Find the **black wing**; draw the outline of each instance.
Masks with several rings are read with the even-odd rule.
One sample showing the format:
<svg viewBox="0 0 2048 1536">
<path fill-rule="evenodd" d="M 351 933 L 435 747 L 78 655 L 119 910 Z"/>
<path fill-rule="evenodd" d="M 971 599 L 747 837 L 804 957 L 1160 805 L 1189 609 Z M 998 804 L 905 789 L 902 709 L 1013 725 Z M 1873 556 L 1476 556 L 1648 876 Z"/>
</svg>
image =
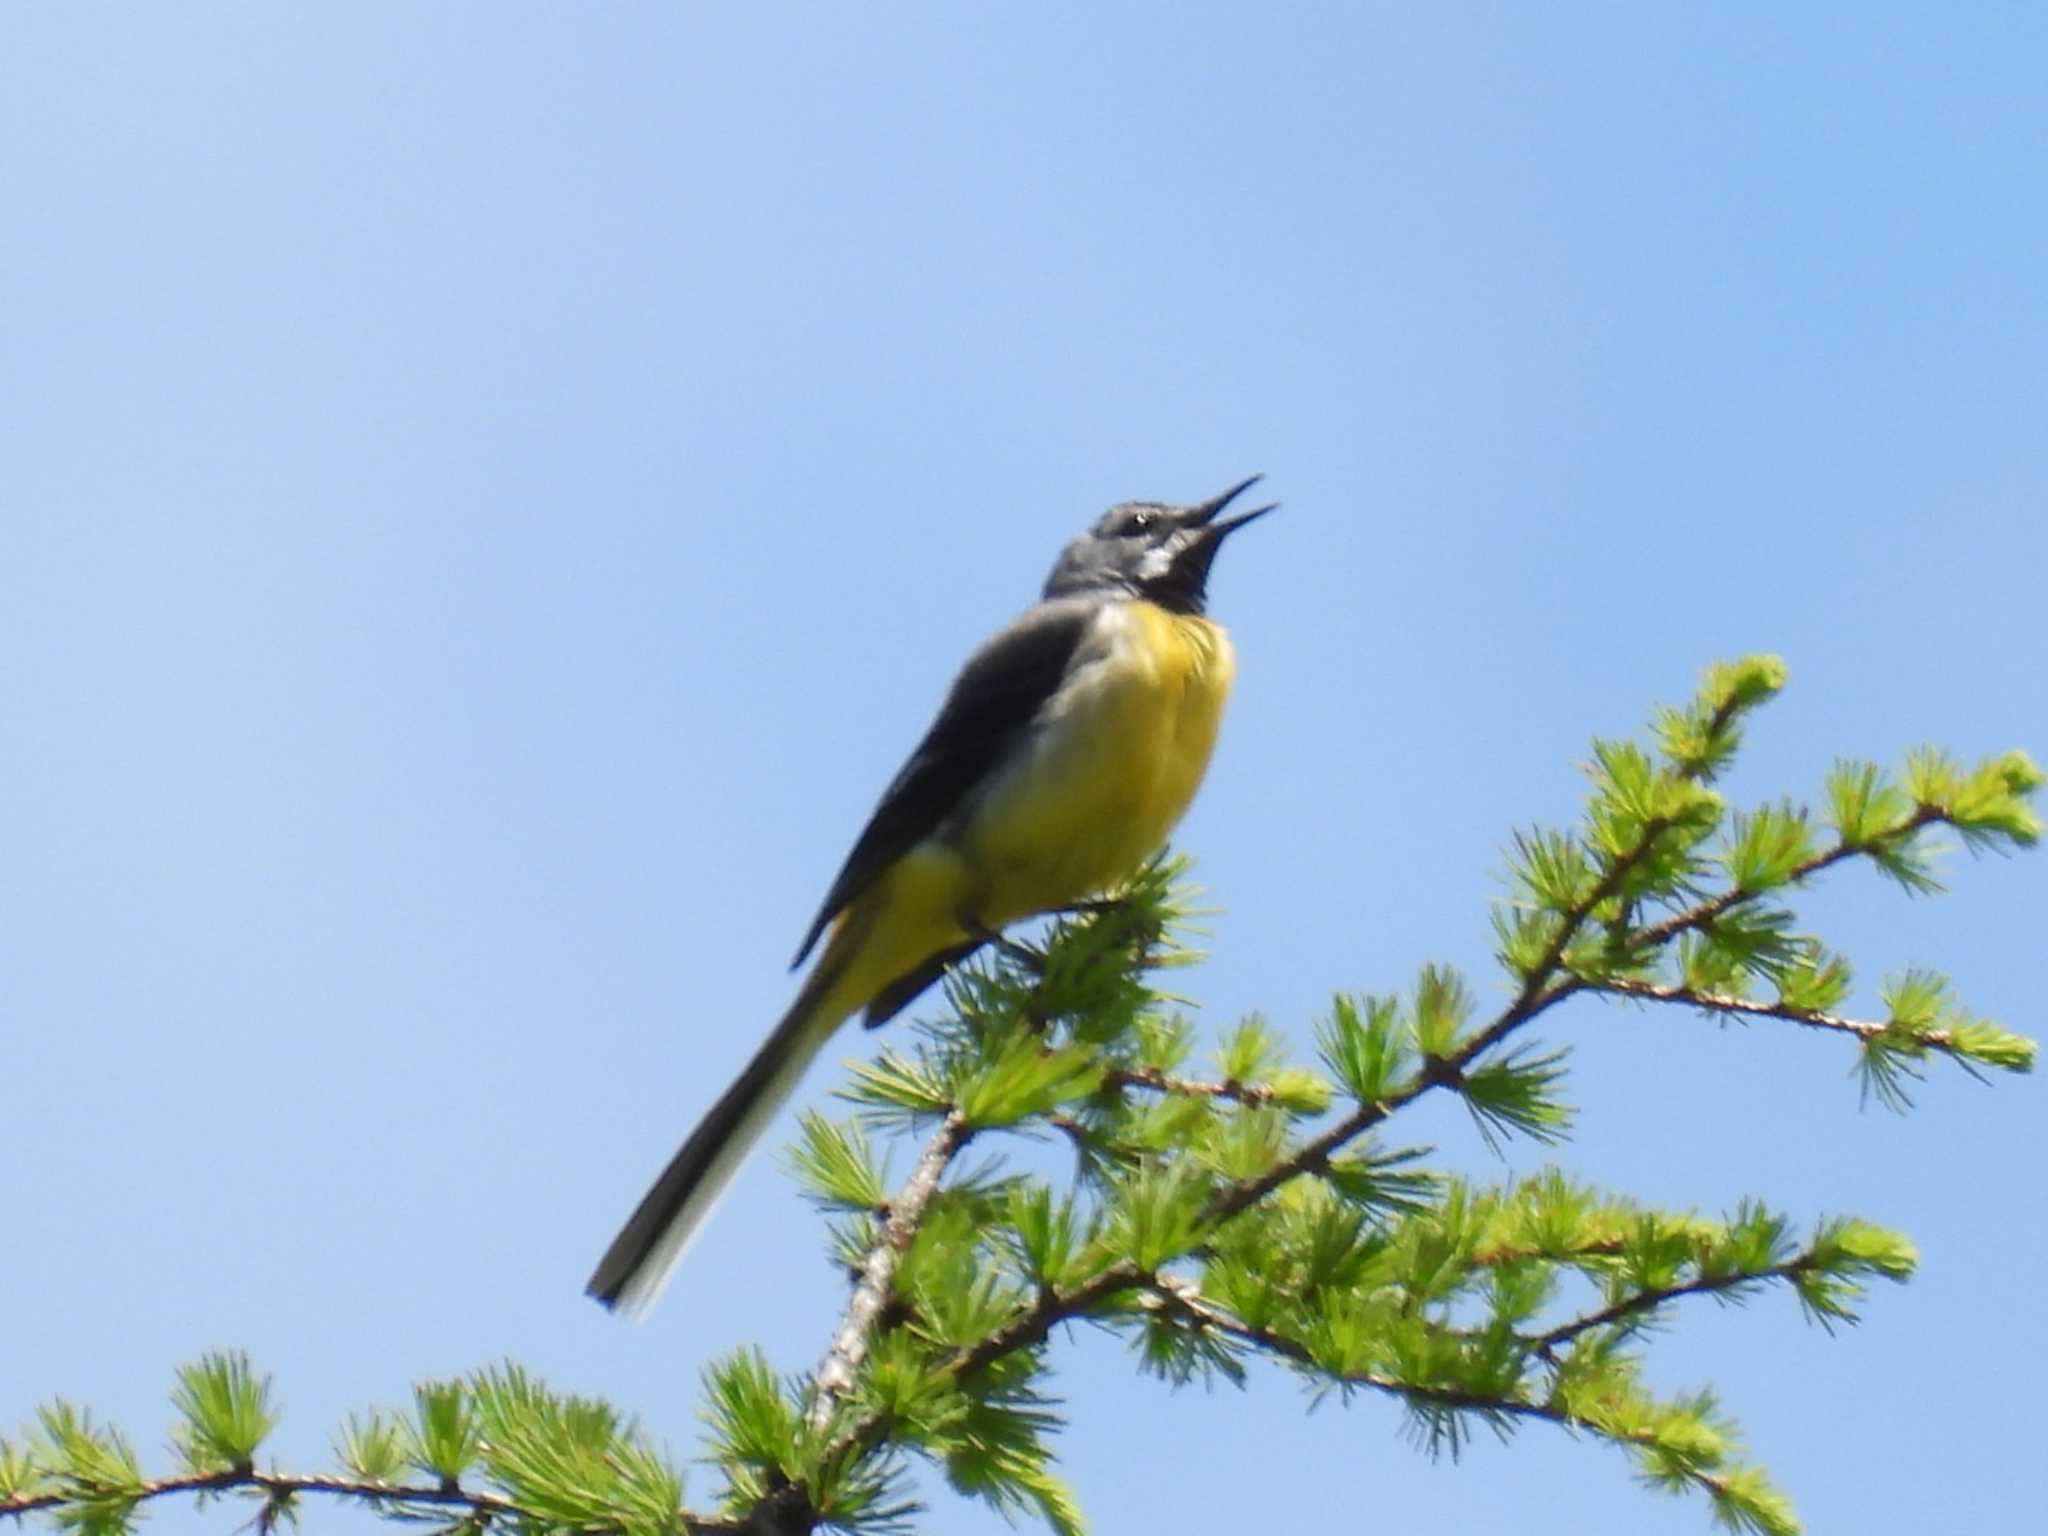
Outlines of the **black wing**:
<svg viewBox="0 0 2048 1536">
<path fill-rule="evenodd" d="M 970 658 L 954 682 L 931 728 L 886 790 L 827 895 L 792 964 L 801 965 L 832 918 L 860 897 L 888 867 L 960 808 L 1056 692 L 1100 603 L 1094 599 L 1041 602 L 998 633 Z"/>
</svg>

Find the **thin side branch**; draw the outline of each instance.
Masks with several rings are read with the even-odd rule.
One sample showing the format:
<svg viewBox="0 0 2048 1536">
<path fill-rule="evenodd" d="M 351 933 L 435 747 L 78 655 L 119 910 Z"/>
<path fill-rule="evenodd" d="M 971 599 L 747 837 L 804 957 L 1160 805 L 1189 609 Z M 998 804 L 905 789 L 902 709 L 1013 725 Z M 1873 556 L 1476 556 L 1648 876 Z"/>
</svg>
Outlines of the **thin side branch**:
<svg viewBox="0 0 2048 1536">
<path fill-rule="evenodd" d="M 1610 864 L 1605 874 L 1581 900 L 1565 913 L 1557 932 L 1509 1005 L 1488 1029 L 1475 1038 L 1490 1045 L 1541 1010 L 1544 990 L 1560 967 L 1564 956 L 1594 910 L 1617 893 L 1630 872 L 1649 855 L 1669 823 L 1655 817 L 1644 822 L 1637 842 Z"/>
<path fill-rule="evenodd" d="M 1161 1305 L 1183 1314 L 1200 1327 L 1232 1337 L 1342 1386 L 1368 1389 L 1424 1407 L 1467 1411 L 1544 1422 L 1575 1429 L 1588 1429 L 1606 1439 L 1625 1445 L 1650 1445 L 1656 1443 L 1652 1434 L 1627 1435 L 1581 1420 L 1554 1404 L 1534 1402 L 1518 1397 L 1492 1396 L 1417 1385 L 1368 1372 L 1333 1372 L 1321 1365 L 1303 1343 L 1268 1327 L 1252 1325 L 1211 1304 L 1190 1284 L 1156 1276 L 1146 1287 Z M 1687 1468 L 1687 1475 L 1707 1492 L 1718 1495 L 1726 1490 L 1728 1480 L 1702 1468 Z"/>
<path fill-rule="evenodd" d="M 1230 1080 L 1217 1082 L 1187 1079 L 1149 1068 L 1120 1068 L 1111 1070 L 1104 1075 L 1105 1087 L 1145 1089 L 1169 1095 L 1226 1100 L 1252 1106 L 1266 1105 L 1278 1101 L 1279 1095 L 1269 1087 Z"/>
<path fill-rule="evenodd" d="M 1938 807 L 1924 805 L 1897 828 L 1870 842 L 1858 843 L 1841 842 L 1805 860 L 1794 868 L 1784 883 L 1797 886 L 1833 865 L 1870 852 L 1879 844 L 1902 841 L 1931 825 L 1950 824 L 1950 817 Z M 1637 939 L 1647 947 L 1660 948 L 1688 931 L 1702 928 L 1732 909 L 1769 893 L 1735 886 L 1639 931 Z"/>
<path fill-rule="evenodd" d="M 246 1468 L 145 1481 L 132 1487 L 68 1485 L 53 1491 L 0 1502 L 0 1518 L 73 1508 L 86 1501 L 116 1500 L 136 1505 L 184 1495 L 260 1494 L 273 1506 L 303 1495 L 323 1496 L 398 1509 L 445 1510 L 451 1517 L 534 1525 L 545 1524 L 545 1517 L 508 1499 L 453 1483 L 401 1485 L 324 1475 L 289 1475 Z M 738 1529 L 733 1522 L 699 1520 L 678 1511 L 681 1528 L 701 1536 Z"/>
<path fill-rule="evenodd" d="M 1084 1314 L 1119 1293 L 1143 1286 L 1149 1277 L 1137 1264 L 1120 1260 L 1087 1281 L 1063 1291 L 1048 1286 L 1030 1308 L 1023 1309 L 1012 1321 L 972 1346 L 958 1350 L 947 1363 L 949 1375 L 963 1378 L 1018 1350 L 1033 1347 L 1042 1342 L 1058 1324 Z"/>
<path fill-rule="evenodd" d="M 1638 1291 L 1596 1311 L 1575 1318 L 1527 1341 L 1535 1351 L 1547 1355 L 1589 1330 L 1619 1323 L 1647 1314 L 1673 1300 L 1694 1295 L 1712 1295 L 1774 1280 L 1791 1280 L 1815 1268 L 1811 1254 L 1803 1254 L 1784 1263 L 1757 1269 L 1703 1277 L 1680 1284 Z"/>
<path fill-rule="evenodd" d="M 1706 1011 L 1781 1019 L 1817 1029 L 1841 1032 L 1866 1040 L 1887 1034 L 1891 1027 L 1887 1023 L 1853 1019 L 1820 1011 L 1678 986 L 1669 986 L 1626 978 L 1582 982 L 1582 988 L 1650 1001 L 1693 1006 Z M 1951 1043 L 1947 1030 L 1930 1030 L 1913 1036 L 1914 1040 L 1933 1049 L 1947 1049 Z"/>
<path fill-rule="evenodd" d="M 1518 1399 L 1419 1386 L 1372 1373 L 1336 1374 L 1319 1364 L 1306 1346 L 1296 1339 L 1268 1327 L 1250 1324 L 1207 1301 L 1193 1285 L 1167 1277 L 1155 1277 L 1145 1287 L 1162 1306 L 1180 1313 L 1203 1328 L 1226 1335 L 1283 1358 L 1328 1379 L 1435 1406 L 1505 1414 L 1563 1424 L 1574 1422 L 1558 1408 Z"/>
</svg>

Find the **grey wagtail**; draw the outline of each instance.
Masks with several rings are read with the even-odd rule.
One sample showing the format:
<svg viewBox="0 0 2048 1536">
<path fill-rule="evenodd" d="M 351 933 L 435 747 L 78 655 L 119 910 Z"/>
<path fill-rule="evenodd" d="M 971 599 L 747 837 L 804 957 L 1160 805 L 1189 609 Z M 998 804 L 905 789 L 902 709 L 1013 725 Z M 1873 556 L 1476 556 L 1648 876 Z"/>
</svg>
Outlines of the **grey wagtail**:
<svg viewBox="0 0 2048 1536">
<path fill-rule="evenodd" d="M 1227 632 L 1204 616 L 1207 576 L 1224 538 L 1274 507 L 1221 516 L 1257 476 L 1195 506 L 1132 501 L 1112 508 L 1062 551 L 1037 602 L 973 653 L 953 683 L 933 724 L 885 792 L 822 903 L 792 966 L 800 966 L 822 936 L 825 951 L 767 1040 L 672 1158 L 598 1263 L 586 1291 L 605 1305 L 642 1313 L 652 1303 L 739 1166 L 839 1023 L 860 1010 L 870 1028 L 886 1021 L 1007 925 L 1111 890 L 1162 846 L 1194 797 L 1209 761 L 1235 668 Z"/>
</svg>

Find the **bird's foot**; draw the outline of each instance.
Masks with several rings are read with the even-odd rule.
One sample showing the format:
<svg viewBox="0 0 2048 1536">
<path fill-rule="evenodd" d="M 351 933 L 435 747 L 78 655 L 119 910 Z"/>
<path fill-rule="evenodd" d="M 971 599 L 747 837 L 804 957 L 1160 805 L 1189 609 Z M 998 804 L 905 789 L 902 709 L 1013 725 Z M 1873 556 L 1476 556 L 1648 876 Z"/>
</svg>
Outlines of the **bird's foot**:
<svg viewBox="0 0 2048 1536">
<path fill-rule="evenodd" d="M 992 947 L 1016 963 L 1035 974 L 1043 975 L 1045 968 L 1045 957 L 1039 951 L 1010 939 L 998 930 L 992 929 L 971 913 L 960 913 L 958 919 L 963 931 L 975 941 Z"/>
<path fill-rule="evenodd" d="M 1054 909 L 1056 916 L 1099 916 L 1116 912 L 1128 904 L 1120 897 L 1100 897 L 1076 902 Z"/>
</svg>

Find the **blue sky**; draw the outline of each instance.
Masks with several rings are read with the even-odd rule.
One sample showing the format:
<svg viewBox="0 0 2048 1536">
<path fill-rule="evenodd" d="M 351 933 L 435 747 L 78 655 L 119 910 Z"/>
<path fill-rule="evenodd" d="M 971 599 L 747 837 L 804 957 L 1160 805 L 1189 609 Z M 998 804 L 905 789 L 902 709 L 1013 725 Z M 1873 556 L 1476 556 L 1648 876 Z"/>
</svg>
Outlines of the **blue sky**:
<svg viewBox="0 0 2048 1536">
<path fill-rule="evenodd" d="M 0 56 L 0 729 L 0 1013 L 10 1185 L 0 1421 L 63 1391 L 161 1442 L 170 1367 L 212 1345 L 244 1346 L 280 1380 L 288 1460 L 315 1461 L 342 1412 L 505 1356 L 619 1401 L 688 1452 L 701 1362 L 748 1339 L 793 1371 L 816 1363 L 840 1296 L 813 1220 L 771 1158 L 757 1161 L 646 1327 L 620 1325 L 579 1295 L 587 1269 L 649 1177 L 790 994 L 784 963 L 853 833 L 968 648 L 1029 599 L 1062 540 L 1115 499 L 1200 496 L 1257 470 L 1286 509 L 1231 545 L 1212 587 L 1241 652 L 1240 688 L 1209 783 L 1181 835 L 1221 913 L 1196 993 L 1211 1024 L 1260 1007 L 1300 1042 L 1333 988 L 1393 988 L 1440 959 L 1492 986 L 1486 912 L 1510 827 L 1569 816 L 1588 735 L 1627 730 L 1716 656 L 1775 649 L 1793 669 L 1730 793 L 1809 793 L 1836 755 L 2048 747 L 2043 359 L 2048 357 L 2048 22 L 2038 7 L 719 6 L 15 7 Z M 1834 1042 L 1587 1005 L 1545 1029 L 1574 1048 L 1582 1127 L 1565 1163 L 1649 1199 L 1716 1212 L 1760 1192 L 1804 1216 L 1854 1211 L 1913 1232 L 1925 1272 L 1831 1340 L 1782 1299 L 1690 1313 L 1662 1343 L 1660 1385 L 1715 1383 L 1815 1529 L 2017 1529 L 2034 1513 L 2045 1217 L 2038 1086 L 1938 1075 L 1908 1120 L 1861 1110 Z M 1062 1355 L 1066 1469 L 1099 1530 L 1237 1531 L 1345 1521 L 1540 1532 L 1703 1532 L 1706 1511 L 1636 1489 L 1613 1453 L 1539 1432 L 1435 1466 L 1404 1444 L 1388 1404 L 1307 1413 L 1287 1379 L 1172 1399 L 1086 1336 Z M 1915 961 L 1951 968 L 1974 1008 L 2038 1033 L 2044 867 L 1957 857 L 1953 896 L 1911 902 L 1860 874 L 1830 879 L 1804 914 L 1876 978 Z M 1418 1129 L 1487 1177 L 1536 1165 L 1442 1113 Z M 935 1530 L 1002 1529 L 933 1486 Z M 219 1511 L 160 1513 L 157 1530 L 228 1530 Z"/>
</svg>

